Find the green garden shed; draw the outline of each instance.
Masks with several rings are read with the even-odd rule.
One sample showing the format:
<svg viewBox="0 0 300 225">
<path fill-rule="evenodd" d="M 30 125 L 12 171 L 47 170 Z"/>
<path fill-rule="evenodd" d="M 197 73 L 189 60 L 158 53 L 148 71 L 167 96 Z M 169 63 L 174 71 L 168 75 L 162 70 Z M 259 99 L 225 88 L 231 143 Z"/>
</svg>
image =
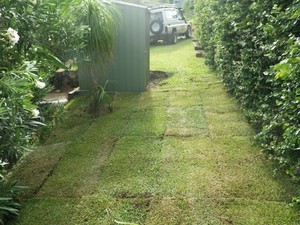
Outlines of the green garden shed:
<svg viewBox="0 0 300 225">
<path fill-rule="evenodd" d="M 115 4 L 121 15 L 121 23 L 119 27 L 115 45 L 113 51 L 112 57 L 102 69 L 99 61 L 99 68 L 92 68 L 96 71 L 97 77 L 98 84 L 104 85 L 108 79 L 109 82 L 106 87 L 106 90 L 112 92 L 140 92 L 145 91 L 149 80 L 149 48 L 150 43 L 149 36 L 149 10 L 144 6 L 118 1 L 113 1 L 112 4 Z M 91 78 L 87 72 L 89 64 L 85 63 L 79 70 L 79 85 L 81 91 L 87 91 L 92 89 L 92 85 Z"/>
</svg>

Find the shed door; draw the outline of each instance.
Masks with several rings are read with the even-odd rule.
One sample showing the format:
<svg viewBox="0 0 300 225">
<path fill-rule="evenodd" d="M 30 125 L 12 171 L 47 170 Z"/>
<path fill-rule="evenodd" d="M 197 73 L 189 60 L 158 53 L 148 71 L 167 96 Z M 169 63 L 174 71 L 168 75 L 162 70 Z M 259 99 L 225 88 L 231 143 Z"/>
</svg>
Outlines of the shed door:
<svg viewBox="0 0 300 225">
<path fill-rule="evenodd" d="M 145 91 L 149 78 L 149 42 L 150 44 L 149 35 L 149 12 L 147 8 L 141 6 L 125 3 L 117 2 L 116 5 L 120 12 L 122 17 L 122 19 L 112 59 L 107 70 L 107 76 L 110 81 L 107 90 L 121 92 L 138 92 Z"/>
</svg>

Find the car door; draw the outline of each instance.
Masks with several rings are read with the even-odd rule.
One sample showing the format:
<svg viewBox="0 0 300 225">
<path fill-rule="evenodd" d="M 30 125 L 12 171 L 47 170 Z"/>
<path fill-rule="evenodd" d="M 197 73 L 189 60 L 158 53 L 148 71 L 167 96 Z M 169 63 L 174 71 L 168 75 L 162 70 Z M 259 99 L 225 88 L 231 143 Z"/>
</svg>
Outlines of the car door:
<svg viewBox="0 0 300 225">
<path fill-rule="evenodd" d="M 182 17 L 181 13 L 176 9 L 170 9 L 165 11 L 165 16 L 167 21 L 167 25 L 173 28 L 176 28 L 178 34 L 185 32 L 185 22 Z"/>
<path fill-rule="evenodd" d="M 179 29 L 178 33 L 182 33 L 181 34 L 186 32 L 187 25 L 184 16 L 183 18 L 183 14 L 178 10 L 176 10 L 176 15 L 177 13 L 176 17 L 178 21 L 179 26 L 178 31 Z"/>
</svg>

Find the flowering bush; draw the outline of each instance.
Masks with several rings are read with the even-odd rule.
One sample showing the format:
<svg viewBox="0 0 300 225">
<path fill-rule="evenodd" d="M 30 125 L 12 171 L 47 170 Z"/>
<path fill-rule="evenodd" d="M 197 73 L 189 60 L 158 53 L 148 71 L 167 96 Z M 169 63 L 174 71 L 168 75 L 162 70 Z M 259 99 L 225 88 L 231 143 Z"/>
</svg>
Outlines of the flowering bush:
<svg viewBox="0 0 300 225">
<path fill-rule="evenodd" d="M 6 167 L 10 168 L 39 134 L 36 132 L 42 130 L 38 127 L 47 125 L 53 117 L 47 113 L 44 112 L 46 107 L 42 107 L 39 103 L 50 89 L 48 81 L 58 67 L 65 67 L 60 61 L 65 61 L 76 57 L 80 57 L 85 46 L 86 28 L 78 26 L 66 17 L 62 18 L 60 11 L 61 2 L 57 0 L 47 0 L 43 1 L 37 0 L 0 0 L 0 107 L 0 160 L 4 161 L 8 163 Z"/>
<path fill-rule="evenodd" d="M 9 42 L 10 40 L 12 46 L 14 46 L 19 40 L 19 36 L 17 32 L 18 31 L 16 31 L 13 29 L 9 27 L 7 31 L 7 35 L 9 39 Z"/>
<path fill-rule="evenodd" d="M 9 27 L 7 30 L 0 33 L 1 39 L 1 49 L 2 51 L 0 64 L 6 66 L 0 68 L 0 135 L 1 139 L 0 146 L 0 160 L 7 163 L 6 167 L 9 168 L 16 162 L 31 141 L 35 125 L 34 120 L 38 111 L 37 99 L 33 101 L 35 92 L 37 92 L 38 87 L 41 89 L 45 88 L 45 83 L 39 80 L 38 71 L 36 67 L 36 62 L 22 61 L 14 60 L 13 55 L 17 52 L 16 45 L 20 38 L 17 31 Z"/>
<path fill-rule="evenodd" d="M 37 140 L 41 141 L 45 140 L 45 133 L 49 132 L 60 117 L 63 109 L 47 105 L 42 105 L 41 103 L 45 95 L 51 88 L 48 81 L 58 67 L 66 68 L 62 62 L 69 60 L 84 59 L 97 52 L 97 57 L 104 57 L 108 55 L 112 45 L 112 39 L 115 29 L 114 17 L 110 14 L 111 8 L 106 9 L 106 3 L 93 0 L 68 0 L 64 1 L 56 0 L 0 0 L 0 223 L 3 222 L 3 216 L 10 214 L 17 214 L 17 209 L 13 208 L 14 204 L 13 195 L 3 197 L 4 193 L 12 193 L 15 186 L 7 185 L 3 175 L 13 166 L 28 148 Z M 86 18 L 92 18 L 96 25 L 88 21 L 82 21 L 82 14 L 81 8 L 98 14 L 88 13 Z M 78 7 L 76 13 L 72 11 Z M 95 7 L 90 10 L 90 6 Z M 3 189 L 12 189 L 7 191 Z"/>
<path fill-rule="evenodd" d="M 66 19 L 60 18 L 59 5 L 60 1 L 54 0 L 0 0 L 0 195 L 0 223 L 3 222 L 3 216 L 10 214 L 17 214 L 17 209 L 13 208 L 14 204 L 13 200 L 14 196 L 3 196 L 3 193 L 11 193 L 15 186 L 7 185 L 4 176 L 5 174 L 31 146 L 40 137 L 44 136 L 40 133 L 52 127 L 57 111 L 49 108 L 40 104 L 46 93 L 52 89 L 47 82 L 54 72 L 59 67 L 64 66 L 59 59 L 63 61 L 70 58 L 74 58 L 75 54 L 80 54 L 84 46 L 85 29 L 76 26 Z"/>
<path fill-rule="evenodd" d="M 36 125 L 35 117 L 39 115 L 38 105 L 33 101 L 32 101 L 36 87 L 34 85 L 34 81 L 38 79 L 37 70 L 34 66 L 35 65 L 28 62 L 24 62 L 23 65 L 13 65 L 17 68 L 10 68 L 8 67 L 0 69 L 0 152 L 1 174 L 5 175 L 5 169 L 9 169 L 22 155 L 32 141 L 32 139 Z M 12 190 L 16 189 L 16 186 L 7 185 L 3 177 L 0 180 L 0 192 L 5 195 L 1 195 L 2 200 L 0 206 L 3 208 L 0 211 L 0 215 L 5 216 L 12 214 L 16 215 L 18 210 L 17 209 L 18 204 L 13 201 L 14 195 L 8 195 L 4 193 L 12 193 Z M 7 33 L 3 33 L 0 35 L 8 37 L 9 44 L 8 51 L 14 52 L 19 36 L 15 30 L 9 29 Z M 7 57 L 3 57 L 3 50 L 2 54 L 2 58 L 7 59 Z M 8 43 L 2 44 L 2 47 Z M 2 216 L 0 219 L 3 222 Z"/>
</svg>

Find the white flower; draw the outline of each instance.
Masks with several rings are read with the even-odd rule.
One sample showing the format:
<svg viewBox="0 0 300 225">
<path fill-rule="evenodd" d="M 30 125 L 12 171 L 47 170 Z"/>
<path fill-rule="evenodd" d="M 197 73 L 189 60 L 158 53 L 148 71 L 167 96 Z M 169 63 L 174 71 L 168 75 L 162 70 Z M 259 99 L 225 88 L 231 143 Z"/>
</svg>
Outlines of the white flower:
<svg viewBox="0 0 300 225">
<path fill-rule="evenodd" d="M 37 4 L 37 0 L 30 0 L 30 2 L 34 5 L 36 5 Z"/>
<path fill-rule="evenodd" d="M 40 113 L 38 109 L 34 109 L 32 110 L 31 110 L 33 117 L 34 118 L 40 117 L 39 116 Z"/>
<path fill-rule="evenodd" d="M 40 89 L 46 88 L 44 87 L 46 86 L 45 82 L 43 82 L 38 80 L 35 82 L 35 86 Z"/>
<path fill-rule="evenodd" d="M 9 27 L 7 31 L 7 34 L 10 40 L 12 45 L 15 45 L 19 40 L 19 36 L 17 31 Z"/>
</svg>

